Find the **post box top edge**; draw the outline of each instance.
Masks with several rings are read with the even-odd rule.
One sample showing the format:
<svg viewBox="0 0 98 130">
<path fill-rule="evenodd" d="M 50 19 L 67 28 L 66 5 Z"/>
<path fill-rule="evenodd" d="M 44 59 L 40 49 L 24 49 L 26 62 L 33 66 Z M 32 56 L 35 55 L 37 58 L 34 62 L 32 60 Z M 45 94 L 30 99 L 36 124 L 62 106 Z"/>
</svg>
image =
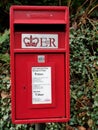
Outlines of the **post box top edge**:
<svg viewBox="0 0 98 130">
<path fill-rule="evenodd" d="M 10 8 L 10 10 L 33 10 L 31 9 L 36 10 L 48 10 L 46 11 L 51 10 L 68 10 L 69 7 L 67 6 L 28 6 L 30 5 L 25 6 L 21 5 L 23 6 L 19 5 L 12 5 Z"/>
</svg>

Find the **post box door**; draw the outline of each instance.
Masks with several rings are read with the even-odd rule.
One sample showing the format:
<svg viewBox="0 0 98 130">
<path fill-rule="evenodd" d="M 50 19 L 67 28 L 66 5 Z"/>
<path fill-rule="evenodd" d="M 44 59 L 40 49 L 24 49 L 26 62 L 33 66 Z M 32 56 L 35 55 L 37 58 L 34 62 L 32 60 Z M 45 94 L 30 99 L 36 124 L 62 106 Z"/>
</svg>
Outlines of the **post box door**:
<svg viewBox="0 0 98 130">
<path fill-rule="evenodd" d="M 42 118 L 59 117 L 63 117 L 67 116 L 65 114 L 66 109 L 65 104 L 65 87 L 64 89 L 65 83 L 64 81 L 65 77 L 64 63 L 65 56 L 63 53 L 57 54 L 53 53 L 53 54 L 42 53 L 36 54 L 28 53 L 30 54 L 23 53 L 25 54 L 17 54 L 16 52 L 15 57 L 15 96 L 15 106 L 17 111 L 15 111 L 16 119 L 32 119 Z"/>
</svg>

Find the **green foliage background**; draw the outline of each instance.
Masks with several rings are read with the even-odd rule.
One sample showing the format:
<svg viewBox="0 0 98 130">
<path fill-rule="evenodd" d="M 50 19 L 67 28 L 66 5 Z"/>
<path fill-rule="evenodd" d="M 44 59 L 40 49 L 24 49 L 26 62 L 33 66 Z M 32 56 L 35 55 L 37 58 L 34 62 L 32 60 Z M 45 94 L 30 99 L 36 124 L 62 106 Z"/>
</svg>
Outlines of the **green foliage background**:
<svg viewBox="0 0 98 130">
<path fill-rule="evenodd" d="M 96 0 L 64 0 L 66 1 L 60 0 L 32 0 L 34 1 L 28 0 L 2 0 L 4 1 L 0 1 L 0 124 L 1 130 L 34 130 L 34 124 L 20 125 L 15 125 L 11 123 L 11 110 L 10 103 L 11 105 L 10 94 L 10 64 L 9 66 L 10 59 L 9 54 L 10 56 L 9 45 L 9 37 L 10 33 L 9 28 L 9 10 L 10 6 L 14 4 L 23 5 L 65 5 L 69 6 L 70 10 L 70 72 L 70 83 L 71 91 L 70 89 L 71 97 L 71 118 L 69 122 L 67 123 L 47 123 L 46 126 L 46 130 L 64 130 L 65 128 L 68 130 L 78 130 L 78 129 L 82 130 L 79 126 L 83 126 L 81 128 L 85 128 L 89 130 L 97 130 L 98 128 L 98 1 Z"/>
</svg>

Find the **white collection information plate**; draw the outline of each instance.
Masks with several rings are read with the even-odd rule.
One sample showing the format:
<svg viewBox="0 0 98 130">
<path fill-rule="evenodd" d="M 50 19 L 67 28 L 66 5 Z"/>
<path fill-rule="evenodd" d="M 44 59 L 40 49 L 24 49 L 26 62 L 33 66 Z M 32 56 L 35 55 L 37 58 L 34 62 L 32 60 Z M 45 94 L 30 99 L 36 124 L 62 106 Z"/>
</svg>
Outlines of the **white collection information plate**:
<svg viewBox="0 0 98 130">
<path fill-rule="evenodd" d="M 51 87 L 51 67 L 32 67 L 32 104 L 48 104 L 52 103 Z"/>
</svg>

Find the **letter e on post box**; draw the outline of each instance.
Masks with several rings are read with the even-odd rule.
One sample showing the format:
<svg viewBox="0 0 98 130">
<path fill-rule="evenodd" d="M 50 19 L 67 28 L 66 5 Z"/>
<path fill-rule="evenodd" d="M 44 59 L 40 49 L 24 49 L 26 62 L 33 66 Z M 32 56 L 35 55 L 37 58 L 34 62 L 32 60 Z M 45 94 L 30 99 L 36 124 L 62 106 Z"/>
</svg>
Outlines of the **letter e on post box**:
<svg viewBox="0 0 98 130">
<path fill-rule="evenodd" d="M 12 6 L 10 9 L 10 41 L 11 63 L 11 95 L 12 103 L 11 101 L 12 113 L 12 122 L 16 124 L 23 123 L 33 123 L 56 122 L 67 122 L 70 117 L 70 105 L 69 82 L 69 12 L 68 7 L 64 6 Z"/>
</svg>

